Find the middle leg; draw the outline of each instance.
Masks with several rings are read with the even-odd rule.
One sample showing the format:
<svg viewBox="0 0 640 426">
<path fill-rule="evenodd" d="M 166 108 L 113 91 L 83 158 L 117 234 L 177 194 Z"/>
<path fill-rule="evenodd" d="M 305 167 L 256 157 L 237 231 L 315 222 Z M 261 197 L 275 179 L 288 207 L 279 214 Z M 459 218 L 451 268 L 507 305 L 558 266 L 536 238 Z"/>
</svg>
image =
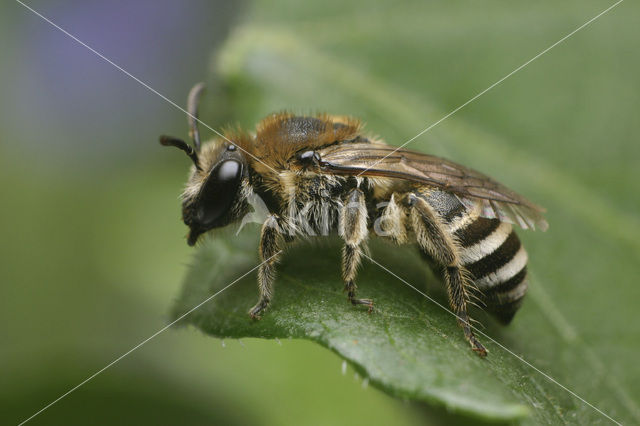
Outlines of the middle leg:
<svg viewBox="0 0 640 426">
<path fill-rule="evenodd" d="M 362 250 L 362 246 L 368 234 L 367 223 L 367 212 L 364 195 L 360 189 L 356 188 L 349 192 L 345 200 L 345 203 L 340 213 L 339 230 L 339 235 L 344 239 L 345 243 L 343 248 L 342 265 L 342 273 L 345 284 L 345 290 L 348 295 L 348 300 L 354 305 L 367 305 L 370 313 L 373 308 L 373 301 L 370 299 L 360 299 L 356 298 L 356 291 L 357 287 L 355 281 L 357 270 L 361 260 Z"/>
</svg>

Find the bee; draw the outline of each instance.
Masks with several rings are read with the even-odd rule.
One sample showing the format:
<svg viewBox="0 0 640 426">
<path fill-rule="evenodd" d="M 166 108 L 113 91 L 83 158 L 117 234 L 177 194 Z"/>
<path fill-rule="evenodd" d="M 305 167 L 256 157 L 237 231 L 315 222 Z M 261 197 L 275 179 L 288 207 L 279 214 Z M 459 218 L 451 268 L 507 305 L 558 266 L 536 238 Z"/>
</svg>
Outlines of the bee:
<svg viewBox="0 0 640 426">
<path fill-rule="evenodd" d="M 257 195 L 263 200 L 269 212 L 261 227 L 259 254 L 263 262 L 258 269 L 258 301 L 249 312 L 250 318 L 259 319 L 273 298 L 277 264 L 285 245 L 298 238 L 336 233 L 342 238 L 342 278 L 349 303 L 373 308 L 373 300 L 356 297 L 356 273 L 370 234 L 401 244 L 414 244 L 435 270 L 443 276 L 450 306 L 472 349 L 482 357 L 487 350 L 473 334 L 468 308 L 476 296 L 502 324 L 508 324 L 521 305 L 527 289 L 527 254 L 512 226 L 516 224 L 524 229 L 547 228 L 543 209 L 482 173 L 438 157 L 389 146 L 379 139 L 365 135 L 361 122 L 351 117 L 325 115 L 305 116 L 282 113 L 270 115 L 257 125 L 255 134 L 236 129 L 225 132 L 224 138 L 201 145 L 197 124 L 198 100 L 204 87 L 201 82 L 191 90 L 188 100 L 191 146 L 179 139 L 162 135 L 160 142 L 166 146 L 174 146 L 186 152 L 193 164 L 182 198 L 182 219 L 189 228 L 187 241 L 192 247 L 205 232 L 239 221 L 251 210 L 249 199 Z"/>
</svg>

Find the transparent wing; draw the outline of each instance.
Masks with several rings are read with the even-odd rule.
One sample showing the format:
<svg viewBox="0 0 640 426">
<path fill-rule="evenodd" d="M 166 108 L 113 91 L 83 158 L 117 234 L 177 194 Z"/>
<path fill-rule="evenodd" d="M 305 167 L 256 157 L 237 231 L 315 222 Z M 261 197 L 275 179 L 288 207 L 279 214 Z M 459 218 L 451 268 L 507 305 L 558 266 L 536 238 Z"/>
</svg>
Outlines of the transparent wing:
<svg viewBox="0 0 640 426">
<path fill-rule="evenodd" d="M 330 146 L 318 151 L 321 170 L 328 173 L 346 175 L 378 176 L 402 179 L 431 185 L 456 194 L 462 203 L 469 207 L 480 206 L 482 216 L 516 224 L 525 229 L 537 229 L 546 230 L 548 225 L 543 216 L 544 209 L 482 173 L 442 158 L 408 150 L 401 149 L 394 152 L 394 148 L 386 145 L 374 143 L 345 143 Z"/>
</svg>

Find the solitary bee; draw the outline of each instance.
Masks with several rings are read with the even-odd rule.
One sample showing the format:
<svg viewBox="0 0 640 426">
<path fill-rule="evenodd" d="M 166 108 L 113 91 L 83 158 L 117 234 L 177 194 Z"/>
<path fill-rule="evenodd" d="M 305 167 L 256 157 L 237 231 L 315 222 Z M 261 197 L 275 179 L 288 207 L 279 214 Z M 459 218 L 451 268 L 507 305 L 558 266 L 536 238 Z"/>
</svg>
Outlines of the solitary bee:
<svg viewBox="0 0 640 426">
<path fill-rule="evenodd" d="M 191 146 L 179 139 L 163 136 L 159 140 L 164 145 L 177 147 L 186 152 L 194 163 L 182 199 L 183 222 L 190 228 L 187 240 L 192 247 L 203 233 L 239 220 L 250 211 L 250 198 L 257 195 L 264 201 L 269 213 L 262 226 L 259 253 L 263 261 L 258 274 L 259 299 L 248 315 L 257 320 L 272 300 L 276 265 L 284 244 L 300 237 L 337 233 L 344 241 L 342 256 L 342 275 L 349 303 L 373 307 L 373 300 L 356 298 L 355 277 L 369 233 L 373 232 L 398 244 L 415 243 L 421 252 L 444 277 L 450 305 L 473 350 L 481 356 L 486 356 L 486 350 L 473 334 L 467 309 L 476 293 L 488 310 L 502 323 L 508 324 L 520 306 L 527 289 L 527 255 L 512 227 L 514 223 L 525 229 L 546 228 L 547 224 L 542 216 L 544 210 L 484 174 L 441 158 L 403 149 L 397 150 L 381 141 L 363 134 L 361 122 L 353 118 L 327 115 L 301 116 L 285 113 L 273 114 L 259 123 L 254 135 L 240 130 L 226 132 L 224 138 L 201 145 L 196 119 L 198 100 L 204 86 L 198 83 L 191 91 L 188 100 Z"/>
</svg>

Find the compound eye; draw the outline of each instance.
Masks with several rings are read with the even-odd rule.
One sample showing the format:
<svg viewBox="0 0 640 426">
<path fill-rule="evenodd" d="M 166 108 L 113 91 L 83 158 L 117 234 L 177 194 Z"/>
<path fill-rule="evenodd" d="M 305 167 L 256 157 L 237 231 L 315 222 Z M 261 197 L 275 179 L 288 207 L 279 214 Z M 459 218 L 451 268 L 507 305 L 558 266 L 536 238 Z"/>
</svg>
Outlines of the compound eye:
<svg viewBox="0 0 640 426">
<path fill-rule="evenodd" d="M 199 195 L 197 211 L 197 218 L 202 226 L 207 227 L 214 225 L 216 221 L 225 215 L 229 210 L 237 194 L 240 185 L 242 173 L 242 164 L 235 160 L 225 160 L 214 167 L 202 188 Z"/>
</svg>

